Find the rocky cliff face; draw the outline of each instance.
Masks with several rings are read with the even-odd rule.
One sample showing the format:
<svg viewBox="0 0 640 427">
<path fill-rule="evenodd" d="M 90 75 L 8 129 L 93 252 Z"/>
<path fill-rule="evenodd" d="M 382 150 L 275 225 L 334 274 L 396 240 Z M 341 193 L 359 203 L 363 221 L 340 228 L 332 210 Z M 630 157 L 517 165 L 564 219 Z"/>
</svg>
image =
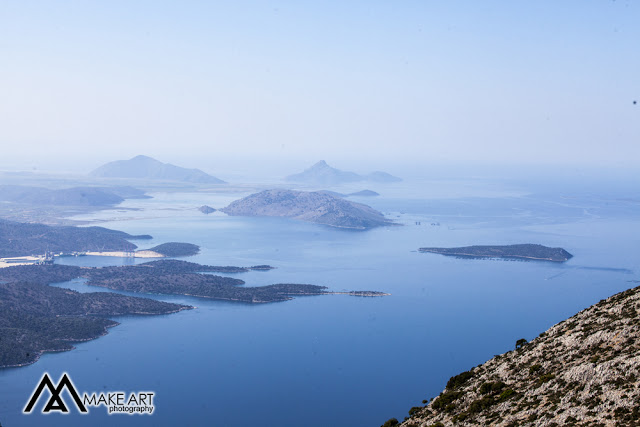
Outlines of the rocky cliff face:
<svg viewBox="0 0 640 427">
<path fill-rule="evenodd" d="M 411 416 L 401 426 L 573 426 L 640 426 L 640 286 L 610 297 L 554 326 L 529 343 L 520 340 L 517 349 L 495 357 L 484 364 L 451 378 L 443 392 L 424 407 L 411 408 Z"/>
<path fill-rule="evenodd" d="M 230 215 L 251 216 L 268 216 L 285 217 L 343 228 L 364 229 L 392 224 L 381 213 L 368 206 L 339 198 L 323 192 L 309 192 L 286 190 L 266 190 L 233 202 L 227 207 L 220 210 Z"/>
</svg>

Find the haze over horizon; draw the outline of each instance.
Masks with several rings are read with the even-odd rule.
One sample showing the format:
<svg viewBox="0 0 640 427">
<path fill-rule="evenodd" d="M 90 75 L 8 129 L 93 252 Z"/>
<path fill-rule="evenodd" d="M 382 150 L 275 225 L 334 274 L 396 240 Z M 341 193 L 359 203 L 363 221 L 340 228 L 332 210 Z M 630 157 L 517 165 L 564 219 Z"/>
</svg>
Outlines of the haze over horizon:
<svg viewBox="0 0 640 427">
<path fill-rule="evenodd" d="M 640 163 L 640 90 L 638 53 L 640 3 L 622 2 L 575 1 L 563 2 L 416 2 L 392 3 L 377 2 L 243 2 L 223 5 L 192 1 L 173 4 L 152 2 L 64 3 L 6 1 L 0 7 L 0 53 L 4 60 L 0 72 L 0 144 L 2 148 L 0 170 L 66 170 L 85 173 L 104 163 L 141 155 L 218 175 L 243 166 L 259 168 L 270 162 L 284 174 L 298 172 L 321 159 L 338 168 L 357 171 L 384 170 L 398 174 L 400 165 L 475 164 L 482 165 L 541 165 L 635 169 Z"/>
</svg>

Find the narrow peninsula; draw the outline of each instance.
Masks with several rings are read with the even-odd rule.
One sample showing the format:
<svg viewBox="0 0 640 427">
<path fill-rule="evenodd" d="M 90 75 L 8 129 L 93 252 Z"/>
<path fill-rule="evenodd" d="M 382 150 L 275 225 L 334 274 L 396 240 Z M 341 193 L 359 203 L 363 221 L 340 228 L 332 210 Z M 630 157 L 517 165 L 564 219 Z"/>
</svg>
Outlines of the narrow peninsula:
<svg viewBox="0 0 640 427">
<path fill-rule="evenodd" d="M 291 300 L 293 296 L 310 295 L 346 294 L 357 296 L 382 296 L 387 294 L 375 291 L 358 291 L 336 292 L 328 291 L 327 287 L 318 285 L 283 283 L 264 286 L 242 287 L 246 283 L 240 279 L 204 273 L 220 272 L 225 273 L 237 273 L 252 270 L 267 270 L 273 267 L 262 265 L 251 267 L 209 266 L 178 260 L 167 259 L 134 265 L 89 268 L 61 265 L 32 265 L 16 266 L 0 269 L 0 281 L 11 283 L 28 282 L 42 285 L 67 281 L 77 278 L 86 278 L 88 285 L 103 287 L 115 290 L 140 293 L 169 294 L 185 295 L 203 298 L 251 303 L 265 303 Z"/>
<path fill-rule="evenodd" d="M 94 268 L 52 264 L 12 266 L 0 269 L 0 367 L 21 366 L 35 362 L 43 352 L 69 350 L 73 348 L 70 342 L 90 340 L 106 334 L 108 328 L 119 324 L 105 316 L 167 314 L 194 307 L 158 301 L 151 299 L 104 292 L 81 293 L 47 285 L 67 281 L 77 278 L 85 278 L 87 284 L 122 291 L 141 293 L 174 294 L 248 303 L 264 303 L 291 300 L 294 296 L 340 294 L 370 297 L 388 295 L 381 292 L 365 291 L 331 292 L 325 286 L 284 283 L 254 287 L 243 287 L 244 280 L 209 274 L 213 272 L 238 273 L 253 270 L 269 270 L 274 267 L 266 265 L 257 265 L 252 267 L 208 266 L 177 260 L 160 260 L 136 265 Z"/>
<path fill-rule="evenodd" d="M 516 245 L 494 246 L 473 246 L 450 248 L 425 247 L 418 250 L 421 252 L 427 252 L 440 254 L 450 256 L 476 258 L 490 258 L 523 259 L 557 262 L 565 262 L 574 256 L 562 248 L 552 248 L 537 244 L 514 244 Z"/>
</svg>

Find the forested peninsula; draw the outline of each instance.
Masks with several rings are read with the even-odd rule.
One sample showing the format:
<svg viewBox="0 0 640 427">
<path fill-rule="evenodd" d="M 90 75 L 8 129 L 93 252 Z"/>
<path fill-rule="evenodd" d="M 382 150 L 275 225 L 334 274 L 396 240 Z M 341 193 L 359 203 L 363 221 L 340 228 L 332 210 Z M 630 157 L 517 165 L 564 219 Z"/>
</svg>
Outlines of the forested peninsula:
<svg viewBox="0 0 640 427">
<path fill-rule="evenodd" d="M 13 273 L 1 279 L 0 288 L 0 367 L 22 366 L 35 362 L 44 351 L 63 351 L 73 349 L 72 342 L 87 341 L 106 334 L 108 328 L 119 324 L 107 316 L 130 315 L 152 315 L 172 313 L 193 307 L 106 292 L 80 293 L 66 289 L 49 286 L 45 283 L 71 279 L 78 273 L 75 267 L 55 266 L 55 274 L 38 274 L 40 280 L 14 280 L 21 276 L 15 269 L 44 267 L 48 271 L 54 266 L 16 266 L 0 270 Z M 22 279 L 29 279 L 28 274 Z"/>
</svg>

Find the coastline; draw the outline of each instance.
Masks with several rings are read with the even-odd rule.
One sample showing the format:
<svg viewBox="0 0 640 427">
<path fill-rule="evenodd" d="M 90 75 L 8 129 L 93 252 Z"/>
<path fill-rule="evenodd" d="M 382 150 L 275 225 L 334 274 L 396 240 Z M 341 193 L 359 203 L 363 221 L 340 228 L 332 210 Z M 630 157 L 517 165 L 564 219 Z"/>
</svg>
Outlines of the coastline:
<svg viewBox="0 0 640 427">
<path fill-rule="evenodd" d="M 45 349 L 36 351 L 36 354 L 33 360 L 18 364 L 8 365 L 0 365 L 0 369 L 11 368 L 15 368 L 22 367 L 34 364 L 39 361 L 39 360 L 44 353 L 51 353 L 71 351 L 77 348 L 72 345 L 71 347 L 64 349 Z M 111 328 L 120 325 L 120 322 L 113 321 L 114 323 L 105 327 L 102 333 L 96 336 L 90 337 L 83 339 L 61 339 L 60 341 L 70 342 L 75 343 L 79 343 L 91 341 L 107 335 L 109 332 L 109 328 Z"/>
<path fill-rule="evenodd" d="M 33 262 L 24 262 L 8 263 L 4 261 L 0 261 L 0 268 L 5 268 L 15 266 L 29 265 L 33 265 L 35 263 Z"/>
<path fill-rule="evenodd" d="M 133 258 L 165 258 L 166 256 L 159 253 L 147 250 L 141 250 L 133 252 L 115 251 L 95 252 L 86 252 L 85 255 L 88 256 L 96 256 L 119 257 L 123 258 L 132 257 L 126 254 L 133 253 Z"/>
<path fill-rule="evenodd" d="M 115 251 L 93 252 L 87 252 L 83 253 L 83 256 L 104 256 L 108 257 L 133 258 L 151 259 L 160 258 L 166 258 L 166 256 L 157 252 L 146 250 L 140 250 L 135 252 Z M 33 265 L 37 262 L 42 259 L 42 257 L 32 256 L 22 256 L 20 257 L 15 257 L 0 259 L 0 268 L 5 268 L 14 266 Z M 15 260 L 20 260 L 15 262 L 7 262 L 6 259 Z M 127 255 L 132 253 L 133 256 Z"/>
<path fill-rule="evenodd" d="M 39 361 L 39 360 L 44 353 L 51 353 L 71 351 L 77 348 L 72 344 L 71 347 L 62 349 L 48 349 L 38 350 L 35 352 L 35 356 L 33 360 L 22 363 L 9 365 L 0 365 L 0 369 L 25 367 L 34 364 Z M 118 314 L 106 317 L 127 316 L 153 316 L 174 314 L 184 310 L 196 309 L 196 306 L 184 306 L 174 310 L 168 311 L 163 313 L 141 312 L 136 312 L 124 314 Z M 62 341 L 72 343 L 81 343 L 95 340 L 105 336 L 109 333 L 109 329 L 120 325 L 122 323 L 112 320 L 114 324 L 107 325 L 101 334 L 81 339 L 59 339 Z"/>
</svg>

